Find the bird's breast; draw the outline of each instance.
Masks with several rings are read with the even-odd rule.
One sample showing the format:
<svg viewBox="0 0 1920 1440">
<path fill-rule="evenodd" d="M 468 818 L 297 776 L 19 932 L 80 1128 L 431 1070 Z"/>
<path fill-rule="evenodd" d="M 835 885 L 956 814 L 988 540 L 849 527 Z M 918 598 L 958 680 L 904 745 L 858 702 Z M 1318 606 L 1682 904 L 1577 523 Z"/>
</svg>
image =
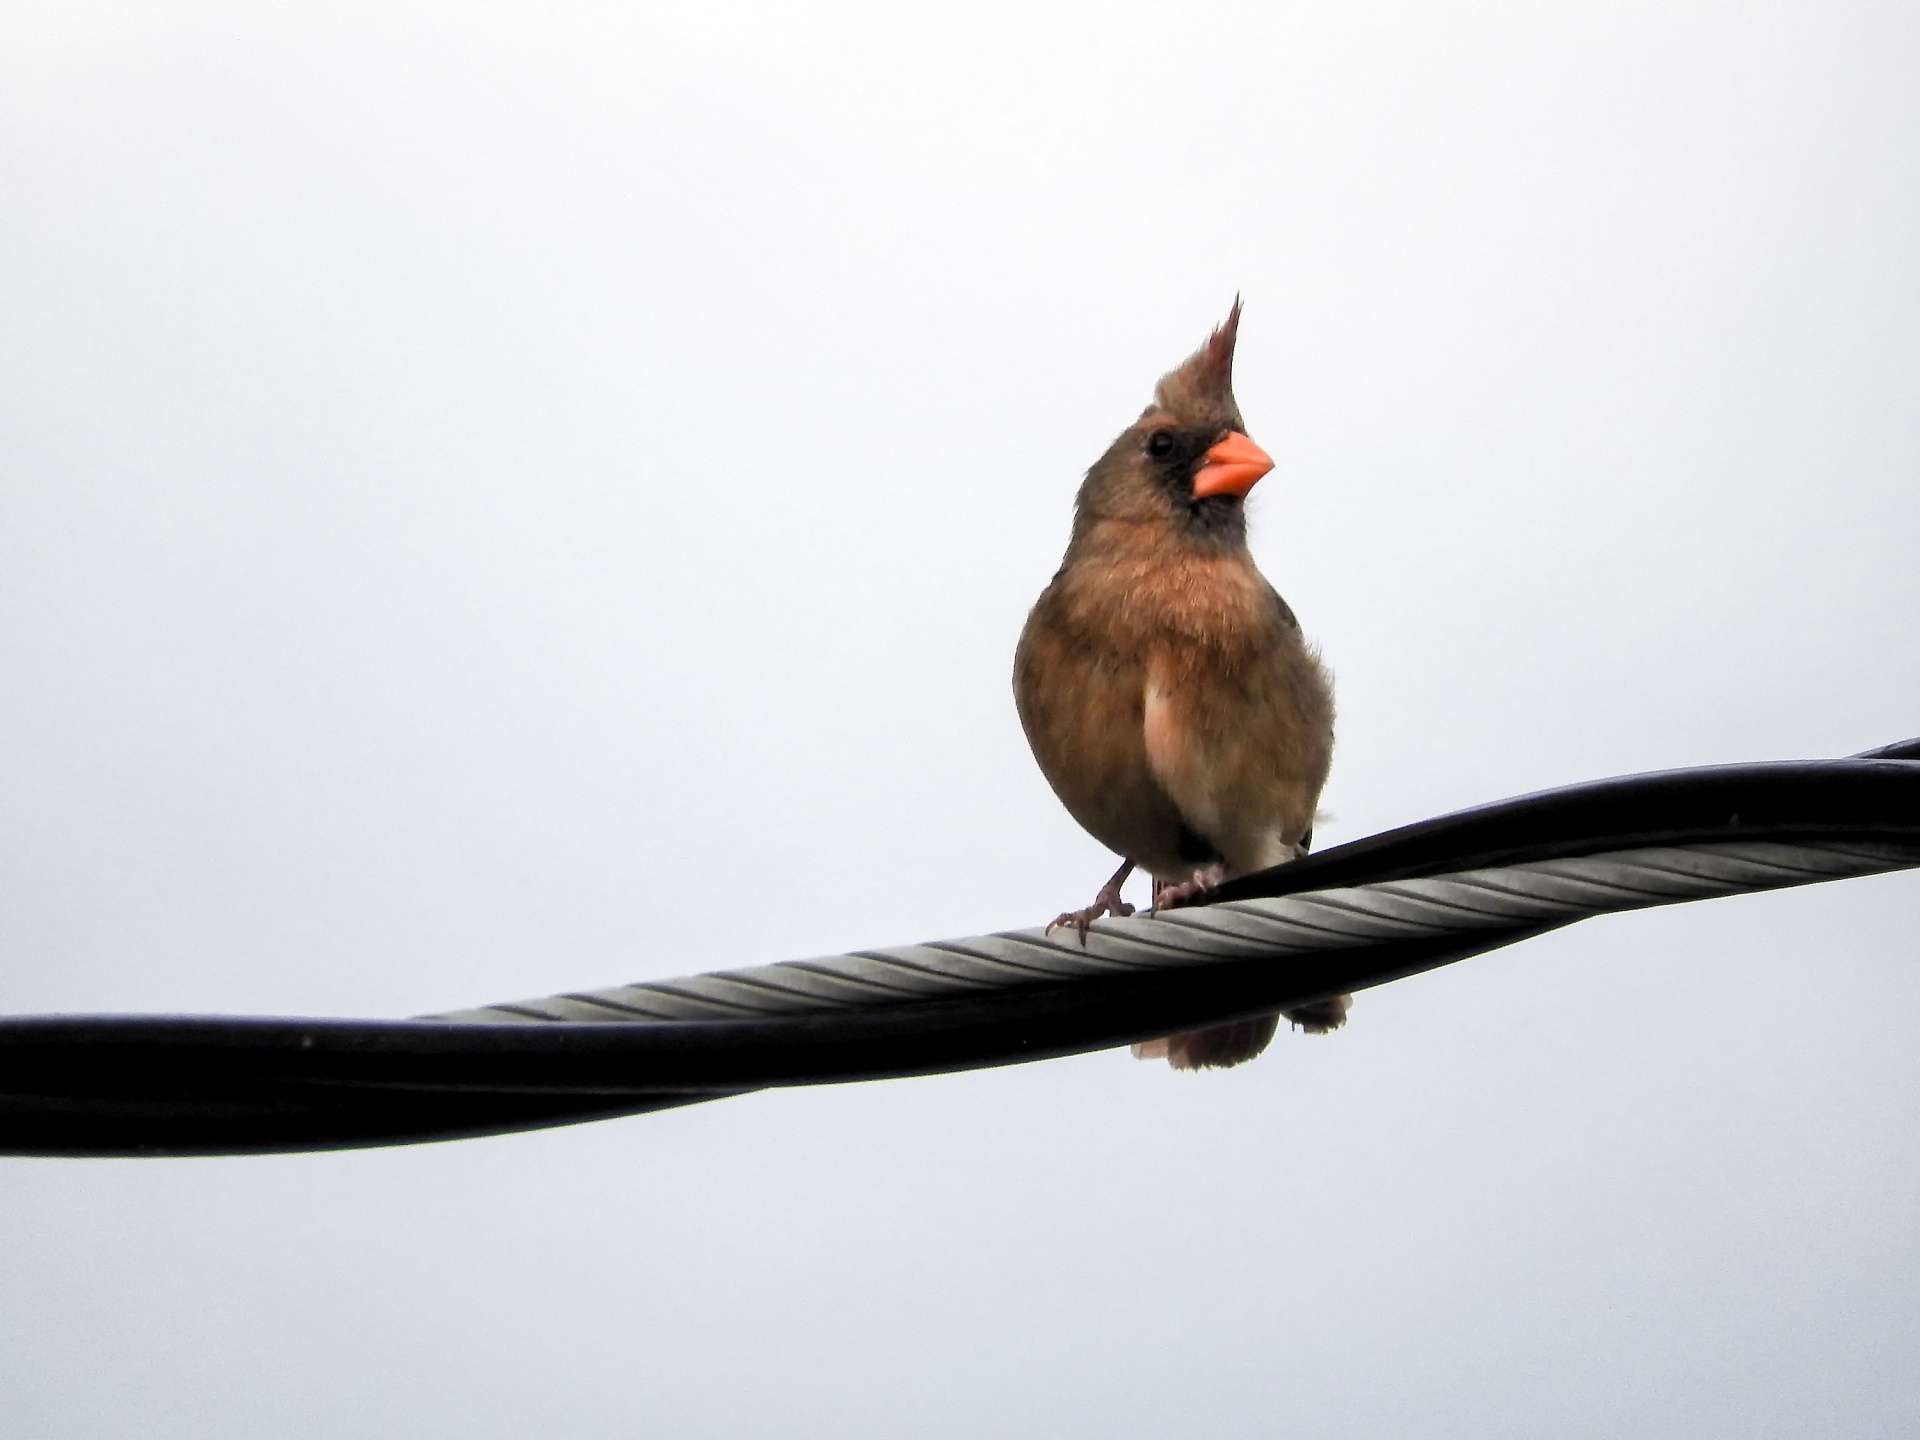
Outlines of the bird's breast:
<svg viewBox="0 0 1920 1440">
<path fill-rule="evenodd" d="M 1143 665 L 1156 650 L 1169 647 L 1214 655 L 1216 664 L 1236 665 L 1241 657 L 1270 643 L 1277 619 L 1270 588 L 1246 555 L 1166 554 L 1163 546 L 1145 550 L 1116 547 L 1089 555 L 1059 576 L 1061 606 L 1068 620 L 1115 655 Z"/>
</svg>

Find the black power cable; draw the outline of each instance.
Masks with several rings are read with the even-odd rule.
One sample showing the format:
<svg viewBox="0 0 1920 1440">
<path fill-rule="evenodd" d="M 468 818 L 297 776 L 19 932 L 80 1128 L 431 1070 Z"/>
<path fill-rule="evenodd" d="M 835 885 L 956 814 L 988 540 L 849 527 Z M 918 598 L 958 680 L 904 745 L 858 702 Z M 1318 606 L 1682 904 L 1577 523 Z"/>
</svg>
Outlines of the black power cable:
<svg viewBox="0 0 1920 1440">
<path fill-rule="evenodd" d="M 506 1132 L 639 1113 L 767 1087 L 927 1074 L 1084 1052 L 1365 988 L 1512 943 L 1593 913 L 1920 865 L 1920 739 L 1843 760 L 1701 768 L 1618 778 L 1521 797 L 1400 828 L 1227 884 L 1203 905 L 1162 918 L 1100 923 L 1083 952 L 1058 933 L 1020 932 L 563 996 L 417 1020 L 109 1015 L 0 1018 L 0 1154 L 169 1155 L 291 1151 L 401 1143 Z"/>
</svg>

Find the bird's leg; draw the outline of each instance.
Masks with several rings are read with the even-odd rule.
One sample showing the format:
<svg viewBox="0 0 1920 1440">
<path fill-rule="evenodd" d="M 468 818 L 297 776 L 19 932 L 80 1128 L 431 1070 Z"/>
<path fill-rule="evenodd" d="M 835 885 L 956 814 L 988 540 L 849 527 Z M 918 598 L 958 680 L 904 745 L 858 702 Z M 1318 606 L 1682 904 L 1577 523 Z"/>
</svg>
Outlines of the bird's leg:
<svg viewBox="0 0 1920 1440">
<path fill-rule="evenodd" d="M 1152 913 L 1157 914 L 1163 910 L 1175 908 L 1218 887 L 1228 877 L 1224 863 L 1214 862 L 1193 872 L 1189 880 L 1182 882 L 1169 882 L 1154 878 Z"/>
<path fill-rule="evenodd" d="M 1047 934 L 1055 927 L 1070 925 L 1077 930 L 1083 947 L 1089 926 L 1092 921 L 1106 915 L 1125 917 L 1134 914 L 1134 907 L 1121 898 L 1121 887 L 1134 869 L 1134 862 L 1126 860 L 1099 891 L 1092 905 L 1078 911 L 1062 913 L 1047 926 Z"/>
</svg>

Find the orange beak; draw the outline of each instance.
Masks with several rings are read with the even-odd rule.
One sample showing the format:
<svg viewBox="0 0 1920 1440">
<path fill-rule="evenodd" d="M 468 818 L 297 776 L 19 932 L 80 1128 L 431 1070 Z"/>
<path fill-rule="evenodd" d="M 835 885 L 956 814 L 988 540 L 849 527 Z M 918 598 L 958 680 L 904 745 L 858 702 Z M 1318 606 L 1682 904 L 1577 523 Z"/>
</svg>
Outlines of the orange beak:
<svg viewBox="0 0 1920 1440">
<path fill-rule="evenodd" d="M 1206 463 L 1194 475 L 1193 492 L 1197 499 L 1223 494 L 1244 497 L 1263 476 L 1273 469 L 1274 461 L 1245 434 L 1237 431 L 1231 433 L 1206 452 Z"/>
</svg>

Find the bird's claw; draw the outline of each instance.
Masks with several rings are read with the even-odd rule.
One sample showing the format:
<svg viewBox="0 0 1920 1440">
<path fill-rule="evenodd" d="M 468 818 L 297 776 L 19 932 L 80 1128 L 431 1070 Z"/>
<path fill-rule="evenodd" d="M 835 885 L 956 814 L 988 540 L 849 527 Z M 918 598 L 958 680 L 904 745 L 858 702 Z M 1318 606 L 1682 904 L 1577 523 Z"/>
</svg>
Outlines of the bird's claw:
<svg viewBox="0 0 1920 1440">
<path fill-rule="evenodd" d="M 1157 916 L 1161 911 L 1178 907 L 1217 888 L 1226 878 L 1225 866 L 1217 862 L 1194 871 L 1190 879 L 1182 882 L 1165 882 L 1155 879 L 1153 904 L 1150 913 Z"/>
<path fill-rule="evenodd" d="M 1080 942 L 1084 947 L 1089 927 L 1093 921 L 1108 915 L 1124 918 L 1135 914 L 1135 907 L 1121 898 L 1118 884 L 1110 881 L 1098 894 L 1091 905 L 1076 911 L 1064 912 L 1047 925 L 1045 933 L 1050 934 L 1055 927 L 1072 926 L 1078 933 Z"/>
</svg>

